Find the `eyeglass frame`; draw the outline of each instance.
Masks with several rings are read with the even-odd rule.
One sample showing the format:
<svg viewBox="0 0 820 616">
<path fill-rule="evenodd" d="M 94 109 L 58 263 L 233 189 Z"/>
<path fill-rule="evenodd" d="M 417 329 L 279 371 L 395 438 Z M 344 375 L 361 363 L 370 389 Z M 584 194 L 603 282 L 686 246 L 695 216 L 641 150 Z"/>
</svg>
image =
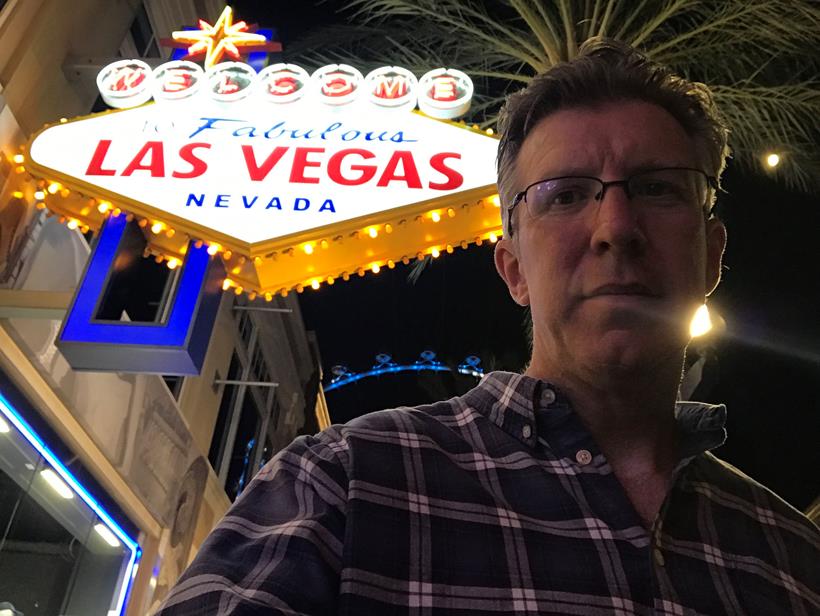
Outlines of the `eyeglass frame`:
<svg viewBox="0 0 820 616">
<path fill-rule="evenodd" d="M 570 175 L 545 178 L 532 183 L 514 195 L 511 206 L 506 209 L 508 216 L 509 235 L 513 236 L 513 227 L 512 218 L 514 210 L 522 200 L 526 203 L 526 195 L 530 188 L 539 184 L 546 182 L 565 179 L 582 179 L 595 180 L 602 186 L 599 199 L 593 199 L 599 202 L 603 200 L 609 187 L 617 185 L 622 186 L 628 199 L 632 199 L 629 189 L 629 183 L 634 177 L 654 172 L 679 170 L 697 172 L 704 176 L 707 182 L 707 187 L 715 192 L 720 188 L 717 178 L 709 175 L 701 169 L 686 167 L 662 167 L 646 169 L 637 172 L 623 179 L 610 181 L 606 181 L 594 176 Z M 707 194 L 707 202 L 702 205 L 705 209 L 709 199 Z"/>
</svg>

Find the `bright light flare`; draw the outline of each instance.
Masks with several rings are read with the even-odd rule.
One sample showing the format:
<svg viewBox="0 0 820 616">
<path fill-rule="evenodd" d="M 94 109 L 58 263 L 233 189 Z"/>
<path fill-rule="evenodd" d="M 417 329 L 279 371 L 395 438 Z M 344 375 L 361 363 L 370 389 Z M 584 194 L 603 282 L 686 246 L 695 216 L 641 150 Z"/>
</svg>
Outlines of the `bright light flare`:
<svg viewBox="0 0 820 616">
<path fill-rule="evenodd" d="M 305 254 L 309 255 L 313 254 L 314 250 L 314 248 L 312 244 L 305 244 L 303 247 L 303 252 L 304 250 Z"/>
<path fill-rule="evenodd" d="M 769 153 L 766 158 L 766 163 L 769 168 L 774 168 L 778 166 L 780 162 L 780 156 L 776 153 Z"/>
<path fill-rule="evenodd" d="M 432 221 L 437 223 L 441 220 L 441 216 L 438 212 L 434 211 L 433 213 L 432 211 L 431 217 Z"/>
<path fill-rule="evenodd" d="M 8 423 L 1 417 L 0 418 L 0 433 L 9 433 L 10 431 L 10 427 Z"/>
<path fill-rule="evenodd" d="M 72 491 L 60 477 L 50 468 L 45 468 L 40 473 L 41 477 L 50 485 L 59 496 L 65 499 L 71 499 L 74 495 Z"/>
<path fill-rule="evenodd" d="M 711 331 L 713 326 L 707 306 L 704 304 L 699 307 L 694 315 L 690 324 L 690 336 L 694 338 L 697 337 L 702 336 Z"/>
<path fill-rule="evenodd" d="M 112 547 L 120 547 L 120 542 L 111 530 L 105 525 L 101 523 L 97 523 L 94 527 L 94 530 L 102 537 L 104 541 Z"/>
<path fill-rule="evenodd" d="M 378 237 L 378 230 L 374 227 L 372 227 L 368 229 L 368 235 L 372 238 L 374 239 Z"/>
</svg>

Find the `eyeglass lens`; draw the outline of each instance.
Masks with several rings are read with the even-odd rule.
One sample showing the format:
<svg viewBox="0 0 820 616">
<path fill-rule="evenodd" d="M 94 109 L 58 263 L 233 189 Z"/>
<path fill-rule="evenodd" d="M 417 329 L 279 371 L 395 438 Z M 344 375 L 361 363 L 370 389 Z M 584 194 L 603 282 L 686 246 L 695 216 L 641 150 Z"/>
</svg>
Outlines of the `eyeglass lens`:
<svg viewBox="0 0 820 616">
<path fill-rule="evenodd" d="M 536 217 L 553 214 L 569 214 L 581 210 L 592 201 L 603 199 L 606 190 L 611 190 L 615 184 L 621 184 L 630 199 L 637 205 L 666 207 L 687 206 L 699 207 L 705 204 L 708 191 L 708 182 L 704 173 L 695 170 L 681 169 L 662 169 L 647 171 L 632 175 L 626 182 L 613 182 L 605 183 L 599 179 L 588 177 L 565 177 L 545 180 L 530 187 L 524 197 L 531 216 Z"/>
</svg>

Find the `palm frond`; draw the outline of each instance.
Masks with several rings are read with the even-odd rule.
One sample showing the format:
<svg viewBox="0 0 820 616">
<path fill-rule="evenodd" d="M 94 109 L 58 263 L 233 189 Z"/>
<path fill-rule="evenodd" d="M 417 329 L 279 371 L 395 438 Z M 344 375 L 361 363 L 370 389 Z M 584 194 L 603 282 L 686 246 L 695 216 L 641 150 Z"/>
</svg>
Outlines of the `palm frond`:
<svg viewBox="0 0 820 616">
<path fill-rule="evenodd" d="M 289 46 L 289 59 L 314 66 L 335 62 L 351 63 L 364 70 L 389 63 L 404 66 L 418 74 L 439 66 L 453 66 L 468 72 L 476 82 L 476 96 L 469 120 L 491 127 L 506 93 L 526 84 L 535 74 L 561 61 L 572 58 L 583 41 L 590 36 L 613 36 L 642 49 L 652 58 L 693 79 L 708 83 L 731 126 L 730 144 L 738 163 L 751 170 L 760 169 L 758 158 L 767 150 L 776 150 L 785 156 L 777 174 L 787 185 L 804 190 L 820 187 L 820 104 L 817 93 L 820 70 L 820 46 L 816 45 L 820 5 L 812 0 L 725 0 L 716 3 L 699 0 L 552 0 L 494 0 L 351 0 L 345 8 L 349 23 L 320 30 Z"/>
</svg>

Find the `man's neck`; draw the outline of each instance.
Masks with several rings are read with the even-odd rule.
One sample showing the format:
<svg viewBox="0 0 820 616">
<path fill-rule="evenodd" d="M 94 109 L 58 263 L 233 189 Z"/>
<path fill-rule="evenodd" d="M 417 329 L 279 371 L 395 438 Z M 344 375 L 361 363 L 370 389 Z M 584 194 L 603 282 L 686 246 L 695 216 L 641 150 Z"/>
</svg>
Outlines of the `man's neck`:
<svg viewBox="0 0 820 616">
<path fill-rule="evenodd" d="M 534 362 L 527 371 L 528 375 L 552 382 L 569 398 L 575 411 L 603 453 L 646 529 L 651 528 L 669 489 L 673 473 L 679 459 L 676 424 L 674 413 L 675 403 L 682 365 L 682 356 L 678 362 L 672 361 L 629 372 L 600 370 L 589 371 L 591 379 L 556 369 L 543 371 L 538 370 Z"/>
<path fill-rule="evenodd" d="M 597 369 L 579 375 L 556 367 L 551 369 L 533 362 L 526 374 L 552 382 L 569 398 L 576 413 L 587 428 L 617 474 L 654 472 L 669 476 L 677 463 L 677 444 L 674 411 L 682 365 L 681 357 L 630 371 Z"/>
</svg>

